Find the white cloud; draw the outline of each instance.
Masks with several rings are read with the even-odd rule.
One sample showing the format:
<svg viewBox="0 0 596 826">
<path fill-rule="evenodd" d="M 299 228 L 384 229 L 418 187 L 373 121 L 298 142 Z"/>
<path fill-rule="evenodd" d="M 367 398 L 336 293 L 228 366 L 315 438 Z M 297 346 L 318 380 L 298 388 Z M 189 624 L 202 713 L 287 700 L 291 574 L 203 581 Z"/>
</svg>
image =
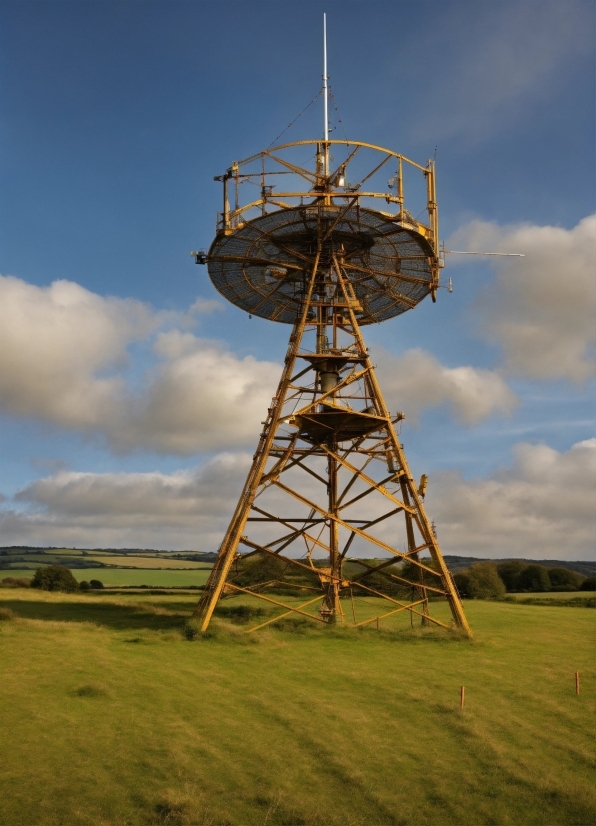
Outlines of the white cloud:
<svg viewBox="0 0 596 826">
<path fill-rule="evenodd" d="M 440 72 L 434 72 L 432 82 L 421 96 L 425 110 L 414 122 L 414 137 L 426 141 L 430 133 L 437 139 L 457 137 L 467 143 L 488 137 L 505 129 L 514 119 L 531 115 L 533 104 L 551 99 L 561 89 L 568 70 L 577 65 L 577 59 L 588 53 L 592 46 L 593 16 L 591 6 L 578 0 L 541 0 L 537 2 L 518 2 L 503 3 L 460 4 L 460 8 L 447 7 L 445 24 L 436 36 L 436 48 L 444 57 L 452 50 L 451 58 Z"/>
<path fill-rule="evenodd" d="M 241 360 L 214 343 L 202 341 L 191 334 L 173 331 L 159 335 L 155 349 L 164 360 L 149 373 L 145 389 L 138 398 L 130 397 L 124 401 L 118 420 L 111 423 L 106 429 L 110 443 L 119 450 L 141 447 L 168 453 L 189 454 L 252 444 L 256 439 L 279 378 L 281 367 L 275 363 L 259 361 L 249 355 Z"/>
<path fill-rule="evenodd" d="M 517 403 L 516 397 L 498 373 L 485 369 L 479 369 L 468 366 L 449 368 L 442 365 L 432 354 L 420 349 L 409 350 L 397 357 L 377 346 L 373 351 L 373 358 L 377 365 L 380 383 L 388 405 L 392 411 L 401 410 L 415 422 L 424 408 L 447 404 L 452 414 L 463 424 L 472 425 L 493 414 L 510 414 Z"/>
<path fill-rule="evenodd" d="M 131 299 L 103 298 L 69 281 L 58 281 L 47 287 L 32 286 L 17 278 L 0 276 L 0 410 L 9 414 L 34 418 L 60 426 L 103 436 L 114 450 L 149 449 L 168 453 L 189 454 L 202 450 L 213 450 L 250 444 L 257 438 L 261 422 L 279 378 L 280 366 L 248 357 L 239 359 L 220 345 L 177 330 L 158 334 L 154 349 L 159 362 L 148 370 L 137 391 L 127 383 L 122 370 L 128 366 L 127 347 L 134 341 L 147 341 L 163 323 L 187 326 L 196 314 L 217 310 L 219 303 L 198 299 L 186 314 L 156 313 L 142 303 Z"/>
<path fill-rule="evenodd" d="M 3 544 L 20 544 L 92 547 L 146 547 L 177 550 L 190 549 L 205 551 L 217 551 L 250 464 L 250 455 L 224 453 L 215 457 L 202 468 L 168 474 L 158 473 L 86 473 L 61 471 L 52 476 L 35 481 L 14 496 L 18 507 L 0 512 L 0 528 Z"/>
<path fill-rule="evenodd" d="M 194 314 L 216 310 L 216 303 L 198 300 L 186 314 L 158 313 L 138 301 L 100 297 L 72 282 L 58 281 L 48 287 L 36 287 L 13 277 L 0 277 L 0 409 L 5 413 L 32 418 L 101 437 L 117 452 L 144 450 L 183 455 L 253 446 L 281 373 L 281 365 L 247 356 L 241 359 L 216 342 L 202 339 L 185 330 Z M 446 368 L 427 352 L 412 349 L 399 358 L 379 349 L 378 358 L 381 379 L 390 404 L 416 418 L 424 407 L 447 403 L 458 420 L 470 425 L 491 414 L 511 412 L 516 399 L 498 374 L 470 367 Z M 130 366 L 128 347 L 134 341 L 153 347 L 150 366 L 140 378 Z M 164 332 L 163 325 L 182 327 Z"/>
<path fill-rule="evenodd" d="M 577 559 L 593 559 L 596 539 L 596 512 L 594 506 L 594 484 L 596 480 L 596 438 L 574 444 L 567 452 L 560 453 L 544 444 L 535 445 L 520 443 L 514 449 L 514 462 L 512 468 L 499 470 L 488 479 L 463 480 L 459 471 L 440 471 L 430 480 L 427 507 L 438 528 L 438 537 L 444 553 L 463 554 L 472 556 Z"/>
<path fill-rule="evenodd" d="M 123 388 L 122 379 L 102 375 L 107 369 L 124 366 L 127 358 L 126 346 L 132 341 L 146 337 L 157 324 L 156 318 L 144 304 L 130 299 L 103 298 L 72 282 L 59 280 L 48 287 L 40 288 L 13 277 L 0 277 L 0 402 L 3 411 L 17 415 L 34 416 L 66 427 L 95 428 L 113 415 L 115 399 Z"/>
<path fill-rule="evenodd" d="M 82 473 L 62 471 L 34 482 L 15 496 L 16 508 L 6 503 L 0 513 L 0 531 L 3 543 L 90 547 L 143 547 L 213 551 L 219 547 L 251 461 L 249 454 L 223 454 L 216 456 L 202 468 L 172 473 Z M 440 472 L 431 477 L 427 499 L 428 514 L 436 521 L 442 552 L 475 556 L 569 559 L 593 558 L 596 530 L 593 492 L 596 473 L 596 438 L 575 444 L 569 451 L 561 453 L 545 445 L 517 444 L 512 468 L 497 471 L 489 477 L 465 481 L 457 470 Z M 283 512 L 287 497 L 273 490 L 273 498 L 263 507 Z M 308 479 L 294 480 L 311 498 L 315 493 Z M 390 541 L 403 542 L 403 536 L 393 534 Z M 252 525 L 251 536 L 260 529 Z"/>
<path fill-rule="evenodd" d="M 594 373 L 594 349 L 596 339 L 596 214 L 583 219 L 577 226 L 569 230 L 557 227 L 528 225 L 501 227 L 491 222 L 474 221 L 459 230 L 449 241 L 449 247 L 466 249 L 525 253 L 525 258 L 493 258 L 497 268 L 496 284 L 484 290 L 476 304 L 484 323 L 482 333 L 502 347 L 507 370 L 531 378 L 584 380 Z"/>
</svg>

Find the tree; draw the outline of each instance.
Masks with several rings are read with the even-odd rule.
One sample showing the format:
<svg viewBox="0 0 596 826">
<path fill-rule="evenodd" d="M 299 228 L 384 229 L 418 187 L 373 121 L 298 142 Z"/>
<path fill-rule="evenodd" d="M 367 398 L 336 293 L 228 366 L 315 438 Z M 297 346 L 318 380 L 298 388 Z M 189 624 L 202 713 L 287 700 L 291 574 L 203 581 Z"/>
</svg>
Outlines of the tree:
<svg viewBox="0 0 596 826">
<path fill-rule="evenodd" d="M 476 599 L 487 599 L 502 597 L 506 591 L 505 586 L 499 575 L 496 564 L 490 562 L 481 562 L 473 564 L 467 571 L 468 581 L 467 587 L 469 597 Z"/>
<path fill-rule="evenodd" d="M 453 578 L 458 592 L 461 597 L 470 597 L 470 581 L 469 570 L 464 570 L 458 572 L 454 574 Z"/>
<path fill-rule="evenodd" d="M 579 590 L 586 591 L 596 591 L 596 576 L 591 576 L 585 578 Z"/>
<path fill-rule="evenodd" d="M 103 582 L 96 579 L 91 579 L 89 583 L 91 589 L 102 589 L 105 587 L 104 586 Z"/>
<path fill-rule="evenodd" d="M 536 564 L 530 564 L 525 569 L 520 576 L 519 583 L 519 589 L 523 591 L 541 592 L 548 591 L 551 585 L 547 569 L 540 565 Z"/>
<path fill-rule="evenodd" d="M 500 577 L 505 585 L 507 591 L 516 591 L 520 590 L 520 579 L 521 575 L 528 565 L 527 563 L 521 560 L 508 560 L 497 564 L 497 570 Z"/>
<path fill-rule="evenodd" d="M 51 566 L 41 567 L 36 570 L 31 583 L 31 587 L 49 591 L 57 591 L 72 592 L 78 590 L 78 584 L 72 573 L 68 568 L 58 565 L 49 565 Z"/>
<path fill-rule="evenodd" d="M 585 579 L 579 573 L 560 567 L 553 567 L 547 569 L 548 574 L 551 586 L 562 590 L 577 590 Z"/>
<path fill-rule="evenodd" d="M 79 590 L 83 591 L 87 591 L 90 590 L 90 583 L 84 580 L 79 583 Z"/>
</svg>

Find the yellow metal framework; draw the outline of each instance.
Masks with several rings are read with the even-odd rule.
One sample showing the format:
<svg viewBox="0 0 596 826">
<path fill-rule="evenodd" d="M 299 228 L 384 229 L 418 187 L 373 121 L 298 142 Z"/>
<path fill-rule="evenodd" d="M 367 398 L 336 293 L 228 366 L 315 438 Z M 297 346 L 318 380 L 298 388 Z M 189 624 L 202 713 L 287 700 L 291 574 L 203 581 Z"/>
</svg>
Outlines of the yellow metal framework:
<svg viewBox="0 0 596 826">
<path fill-rule="evenodd" d="M 312 199 L 314 193 L 321 193 L 326 205 L 351 201 L 360 206 L 368 199 L 382 199 L 396 210 L 387 214 L 405 223 L 432 243 L 437 270 L 439 265 L 439 243 L 438 212 L 436 198 L 435 163 L 432 159 L 423 166 L 394 151 L 361 141 L 335 140 L 320 141 L 309 140 L 281 144 L 232 164 L 224 174 L 215 178 L 223 183 L 223 211 L 218 214 L 217 231 L 232 234 L 259 210 L 264 215 L 270 207 L 289 208 L 306 199 Z M 422 223 L 414 219 L 405 208 L 404 189 L 404 166 L 420 171 L 426 179 L 427 189 L 426 205 L 427 223 Z M 347 176 L 362 150 L 370 150 L 374 153 L 382 153 L 383 159 L 376 162 L 354 183 L 347 183 Z M 392 187 L 395 191 L 363 189 L 364 185 L 392 161 L 396 168 Z M 316 148 L 316 168 L 312 171 L 288 159 L 284 154 L 293 154 L 299 147 Z M 260 197 L 241 205 L 240 187 L 245 182 L 260 183 Z M 303 185 L 275 192 L 276 184 L 269 184 L 270 177 L 292 173 L 294 181 Z M 325 174 L 330 168 L 332 147 L 343 150 L 346 157 L 338 161 L 334 169 Z M 230 186 L 234 192 L 234 207 L 230 207 Z M 261 166 L 260 171 L 252 171 L 256 163 Z"/>
<path fill-rule="evenodd" d="M 363 143 L 344 143 L 348 158 L 330 171 L 329 153 L 334 141 L 282 145 L 233 165 L 223 177 L 224 205 L 217 237 L 205 258 L 212 279 L 225 296 L 249 311 L 256 306 L 266 318 L 293 322 L 280 383 L 270 406 L 248 476 L 195 615 L 205 632 L 221 597 L 251 596 L 280 611 L 247 630 L 254 631 L 293 614 L 316 622 L 364 625 L 405 612 L 425 625 L 456 626 L 470 636 L 470 628 L 423 503 L 427 479 L 414 482 L 395 426 L 404 416 L 388 410 L 360 330 L 361 325 L 409 310 L 428 293 L 435 297 L 439 272 L 438 227 L 433 162 L 425 168 L 407 161 L 426 176 L 428 224 L 415 223 L 403 204 L 402 155 Z M 306 191 L 287 190 L 274 195 L 266 183 L 265 155 L 279 163 L 282 149 L 316 145 L 315 172 L 284 158 L 281 166 L 311 184 Z M 381 152 L 386 156 L 356 185 L 345 184 L 347 167 L 362 147 Z M 397 164 L 396 195 L 362 190 L 362 185 L 392 158 Z M 239 205 L 238 186 L 255 173 L 240 171 L 257 160 L 261 165 L 261 199 Z M 381 197 L 396 205 L 396 213 L 377 213 L 377 222 L 361 219 L 361 199 Z M 361 598 L 371 598 L 377 613 L 358 616 L 356 606 Z M 236 183 L 236 206 L 228 208 L 228 181 Z M 450 608 L 451 623 L 433 609 L 445 600 Z M 412 258 L 421 259 L 418 277 L 407 270 Z M 372 296 L 370 291 L 391 295 L 389 305 Z M 288 593 L 305 597 L 299 603 L 283 601 Z M 415 256 L 402 253 L 413 244 L 419 251 Z M 272 208 L 281 214 L 264 223 Z M 237 243 L 236 253 L 230 255 L 228 243 Z"/>
</svg>

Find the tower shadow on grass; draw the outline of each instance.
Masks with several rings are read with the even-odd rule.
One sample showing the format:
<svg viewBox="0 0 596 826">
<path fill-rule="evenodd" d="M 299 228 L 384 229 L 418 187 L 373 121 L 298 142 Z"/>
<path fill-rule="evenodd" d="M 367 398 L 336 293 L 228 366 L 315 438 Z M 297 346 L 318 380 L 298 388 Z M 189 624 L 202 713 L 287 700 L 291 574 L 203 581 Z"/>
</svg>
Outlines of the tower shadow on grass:
<svg viewBox="0 0 596 826">
<path fill-rule="evenodd" d="M 13 599 L 1 601 L 4 606 L 11 609 L 17 617 L 42 621 L 92 623 L 119 630 L 144 629 L 159 631 L 167 631 L 181 628 L 188 617 L 190 612 L 165 613 L 140 605 L 129 605 L 80 601 L 50 602 Z"/>
</svg>

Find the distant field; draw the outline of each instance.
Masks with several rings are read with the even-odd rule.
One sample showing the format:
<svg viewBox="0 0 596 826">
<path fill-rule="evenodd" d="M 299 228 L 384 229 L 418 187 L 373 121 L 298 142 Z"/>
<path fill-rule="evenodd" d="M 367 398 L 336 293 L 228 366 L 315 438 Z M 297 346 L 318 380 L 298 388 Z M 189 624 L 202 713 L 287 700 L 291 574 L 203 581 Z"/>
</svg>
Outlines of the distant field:
<svg viewBox="0 0 596 826">
<path fill-rule="evenodd" d="M 148 557 L 108 555 L 110 556 L 93 556 L 94 561 L 109 565 L 117 565 L 123 567 L 130 568 L 134 567 L 139 568 L 159 569 L 160 568 L 185 569 L 203 569 L 210 566 L 206 566 L 204 562 L 199 562 L 184 560 L 170 559 L 159 557 Z"/>
<path fill-rule="evenodd" d="M 549 599 L 558 600 L 563 599 L 565 600 L 579 598 L 588 598 L 596 596 L 595 591 L 572 591 L 570 592 L 539 592 L 517 593 L 511 593 L 507 594 L 507 597 L 512 597 L 518 600 L 527 599 Z"/>
<path fill-rule="evenodd" d="M 139 570 L 118 568 L 72 569 L 73 576 L 79 581 L 97 579 L 109 586 L 126 585 L 173 586 L 204 585 L 209 575 L 210 568 L 206 566 L 192 570 Z M 12 569 L 7 571 L 0 571 L 0 580 L 6 576 L 28 578 L 32 578 L 34 569 Z"/>
<path fill-rule="evenodd" d="M 25 560 L 30 563 L 38 562 L 42 562 L 46 564 L 51 564 L 56 558 L 63 558 L 66 556 L 72 556 L 76 554 L 37 554 L 30 553 L 26 554 L 12 554 L 9 556 L 4 556 L 0 557 L 0 561 L 4 563 L 13 559 L 14 558 L 21 561 Z"/>
<path fill-rule="evenodd" d="M 31 564 L 52 564 L 61 563 L 74 557 L 79 561 L 84 557 L 81 551 L 55 551 L 46 553 L 12 553 L 0 556 L 0 564 L 5 565 L 21 565 L 29 568 Z"/>
<path fill-rule="evenodd" d="M 181 632 L 196 602 L 194 595 L 65 595 L 2 589 L 0 603 L 17 617 L 0 623 L 0 731 L 0 823 L 4 826 L 144 826 L 413 826 L 587 826 L 594 823 L 596 791 L 593 781 L 593 715 L 596 697 L 594 647 L 596 610 L 474 601 L 465 604 L 475 636 L 471 642 L 443 632 L 426 634 L 403 623 L 399 633 L 302 627 L 247 636 L 220 617 L 210 638 L 187 641 Z M 460 685 L 466 685 L 466 709 L 459 711 Z M 581 695 L 575 696 L 574 671 L 581 674 Z M 226 600 L 219 615 L 227 613 L 240 603 Z M 377 611 L 373 597 L 357 610 Z"/>
</svg>

